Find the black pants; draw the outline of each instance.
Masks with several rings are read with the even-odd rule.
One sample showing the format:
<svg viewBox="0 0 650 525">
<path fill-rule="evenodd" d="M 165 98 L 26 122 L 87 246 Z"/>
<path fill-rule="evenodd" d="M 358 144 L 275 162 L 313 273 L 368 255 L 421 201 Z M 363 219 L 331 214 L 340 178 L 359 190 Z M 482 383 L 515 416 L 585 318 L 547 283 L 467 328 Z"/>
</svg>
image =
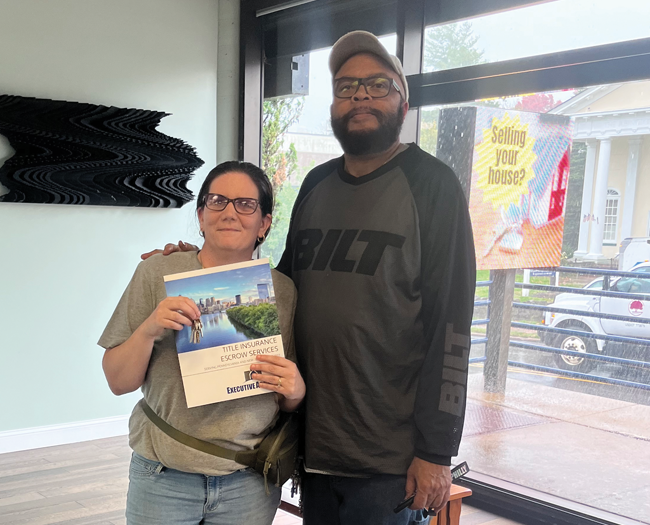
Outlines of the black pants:
<svg viewBox="0 0 650 525">
<path fill-rule="evenodd" d="M 380 475 L 364 478 L 356 478 L 304 473 L 302 481 L 302 495 L 304 507 L 303 520 L 304 525 L 408 525 L 416 523 L 426 523 L 429 519 L 422 519 L 420 511 L 413 511 L 406 509 L 397 514 L 393 513 L 394 508 L 405 499 L 406 476 Z"/>
</svg>

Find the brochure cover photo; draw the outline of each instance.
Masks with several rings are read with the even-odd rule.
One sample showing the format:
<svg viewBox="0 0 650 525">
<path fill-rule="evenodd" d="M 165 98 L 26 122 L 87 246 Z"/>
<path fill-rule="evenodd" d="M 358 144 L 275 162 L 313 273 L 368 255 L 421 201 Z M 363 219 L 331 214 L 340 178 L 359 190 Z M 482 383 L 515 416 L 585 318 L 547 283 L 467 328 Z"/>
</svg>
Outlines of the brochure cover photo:
<svg viewBox="0 0 650 525">
<path fill-rule="evenodd" d="M 201 312 L 199 320 L 177 332 L 176 343 L 187 404 L 188 408 L 270 392 L 259 388 L 258 382 L 250 378 L 250 365 L 259 354 L 284 356 L 271 273 L 268 258 L 240 263 L 164 276 L 167 295 L 187 297 L 195 302 Z"/>
</svg>

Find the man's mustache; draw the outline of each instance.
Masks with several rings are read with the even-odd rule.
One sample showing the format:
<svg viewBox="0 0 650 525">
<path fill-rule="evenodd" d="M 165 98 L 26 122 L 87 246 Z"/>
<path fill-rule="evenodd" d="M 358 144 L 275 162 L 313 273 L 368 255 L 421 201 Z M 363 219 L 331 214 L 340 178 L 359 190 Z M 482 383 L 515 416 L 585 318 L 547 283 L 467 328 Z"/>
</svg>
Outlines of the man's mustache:
<svg viewBox="0 0 650 525">
<path fill-rule="evenodd" d="M 356 115 L 361 114 L 370 114 L 376 117 L 379 121 L 383 121 L 385 117 L 381 111 L 374 108 L 368 107 L 356 107 L 351 110 L 342 117 L 343 122 L 346 124 Z"/>
</svg>

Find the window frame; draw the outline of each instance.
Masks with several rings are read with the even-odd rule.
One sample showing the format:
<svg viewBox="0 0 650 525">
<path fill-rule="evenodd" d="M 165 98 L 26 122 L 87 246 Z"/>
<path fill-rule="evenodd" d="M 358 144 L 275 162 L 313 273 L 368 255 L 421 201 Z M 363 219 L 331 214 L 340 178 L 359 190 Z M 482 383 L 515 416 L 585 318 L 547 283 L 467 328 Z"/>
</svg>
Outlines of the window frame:
<svg viewBox="0 0 650 525">
<path fill-rule="evenodd" d="M 454 22 L 495 12 L 551 2 L 557 0 L 484 0 L 480 3 L 469 0 L 335 0 L 242 0 L 240 26 L 241 37 L 240 72 L 240 159 L 260 164 L 261 119 L 264 63 L 287 53 L 303 53 L 331 45 L 350 29 L 365 29 L 380 35 L 388 32 L 394 21 L 397 25 L 397 56 L 402 59 L 410 90 L 410 109 L 403 127 L 402 141 L 418 142 L 421 106 L 466 103 L 485 98 L 518 95 L 522 93 L 542 92 L 645 79 L 650 68 L 650 38 L 629 41 L 524 58 L 421 74 L 425 26 Z M 294 35 L 270 49 L 270 32 L 276 35 L 284 22 L 284 31 Z M 373 16 L 355 17 L 346 16 L 342 6 L 348 9 L 357 4 Z M 322 17 L 330 11 L 332 18 L 329 24 L 322 23 Z M 396 9 L 396 19 L 390 12 L 394 4 Z M 376 16 L 386 9 L 384 18 Z M 312 24 L 305 24 L 304 20 L 312 20 Z"/>
<path fill-rule="evenodd" d="M 411 108 L 404 124 L 401 139 L 405 142 L 418 142 L 420 123 L 420 108 L 424 106 L 467 103 L 486 98 L 557 90 L 646 79 L 650 68 L 650 38 L 636 40 L 537 56 L 422 74 L 422 58 L 425 27 L 434 24 L 450 23 L 473 17 L 556 0 L 379 0 L 375 0 L 381 7 L 396 4 L 397 56 L 402 60 L 409 84 Z M 314 1 L 242 0 L 240 18 L 240 139 L 239 158 L 259 165 L 261 160 L 261 133 L 264 62 L 298 48 L 303 53 L 333 45 L 336 39 L 352 29 L 364 29 L 381 36 L 392 22 L 379 17 L 341 22 L 343 17 L 335 15 L 342 5 L 367 4 L 368 0 L 320 0 Z M 471 473 L 459 483 L 473 489 L 473 494 L 469 501 L 473 505 L 525 523 L 544 524 L 551 522 L 563 525 L 624 524 L 637 522 L 574 502 L 561 500 L 509 482 L 476 473 Z M 331 15 L 327 22 L 321 17 L 319 30 L 315 32 L 303 27 L 293 38 L 279 41 L 275 51 L 269 48 L 269 32 L 280 28 L 280 22 L 296 19 L 309 11 L 327 13 L 329 8 Z M 262 10 L 274 10 L 272 14 L 259 16 Z M 292 511 L 284 501 L 281 508 Z M 650 237 L 650 214 L 647 231 Z"/>
</svg>

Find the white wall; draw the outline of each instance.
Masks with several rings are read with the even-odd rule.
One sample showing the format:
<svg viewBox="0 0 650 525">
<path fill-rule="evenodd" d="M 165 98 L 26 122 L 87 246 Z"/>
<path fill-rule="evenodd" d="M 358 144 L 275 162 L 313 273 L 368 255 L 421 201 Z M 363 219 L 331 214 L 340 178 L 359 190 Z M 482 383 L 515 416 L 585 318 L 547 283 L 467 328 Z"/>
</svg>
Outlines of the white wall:
<svg viewBox="0 0 650 525">
<path fill-rule="evenodd" d="M 198 242 L 192 202 L 179 210 L 0 203 L 0 432 L 124 415 L 129 414 L 137 394 L 115 398 L 106 385 L 101 368 L 102 350 L 95 344 L 139 260 L 140 253 L 179 239 Z M 216 129 L 218 25 L 218 0 L 0 0 L 0 93 L 165 111 L 173 115 L 165 118 L 158 130 L 194 145 L 205 164 L 188 186 L 196 193 L 204 176 L 216 163 Z M 8 154 L 6 141 L 0 140 L 0 164 Z"/>
</svg>

